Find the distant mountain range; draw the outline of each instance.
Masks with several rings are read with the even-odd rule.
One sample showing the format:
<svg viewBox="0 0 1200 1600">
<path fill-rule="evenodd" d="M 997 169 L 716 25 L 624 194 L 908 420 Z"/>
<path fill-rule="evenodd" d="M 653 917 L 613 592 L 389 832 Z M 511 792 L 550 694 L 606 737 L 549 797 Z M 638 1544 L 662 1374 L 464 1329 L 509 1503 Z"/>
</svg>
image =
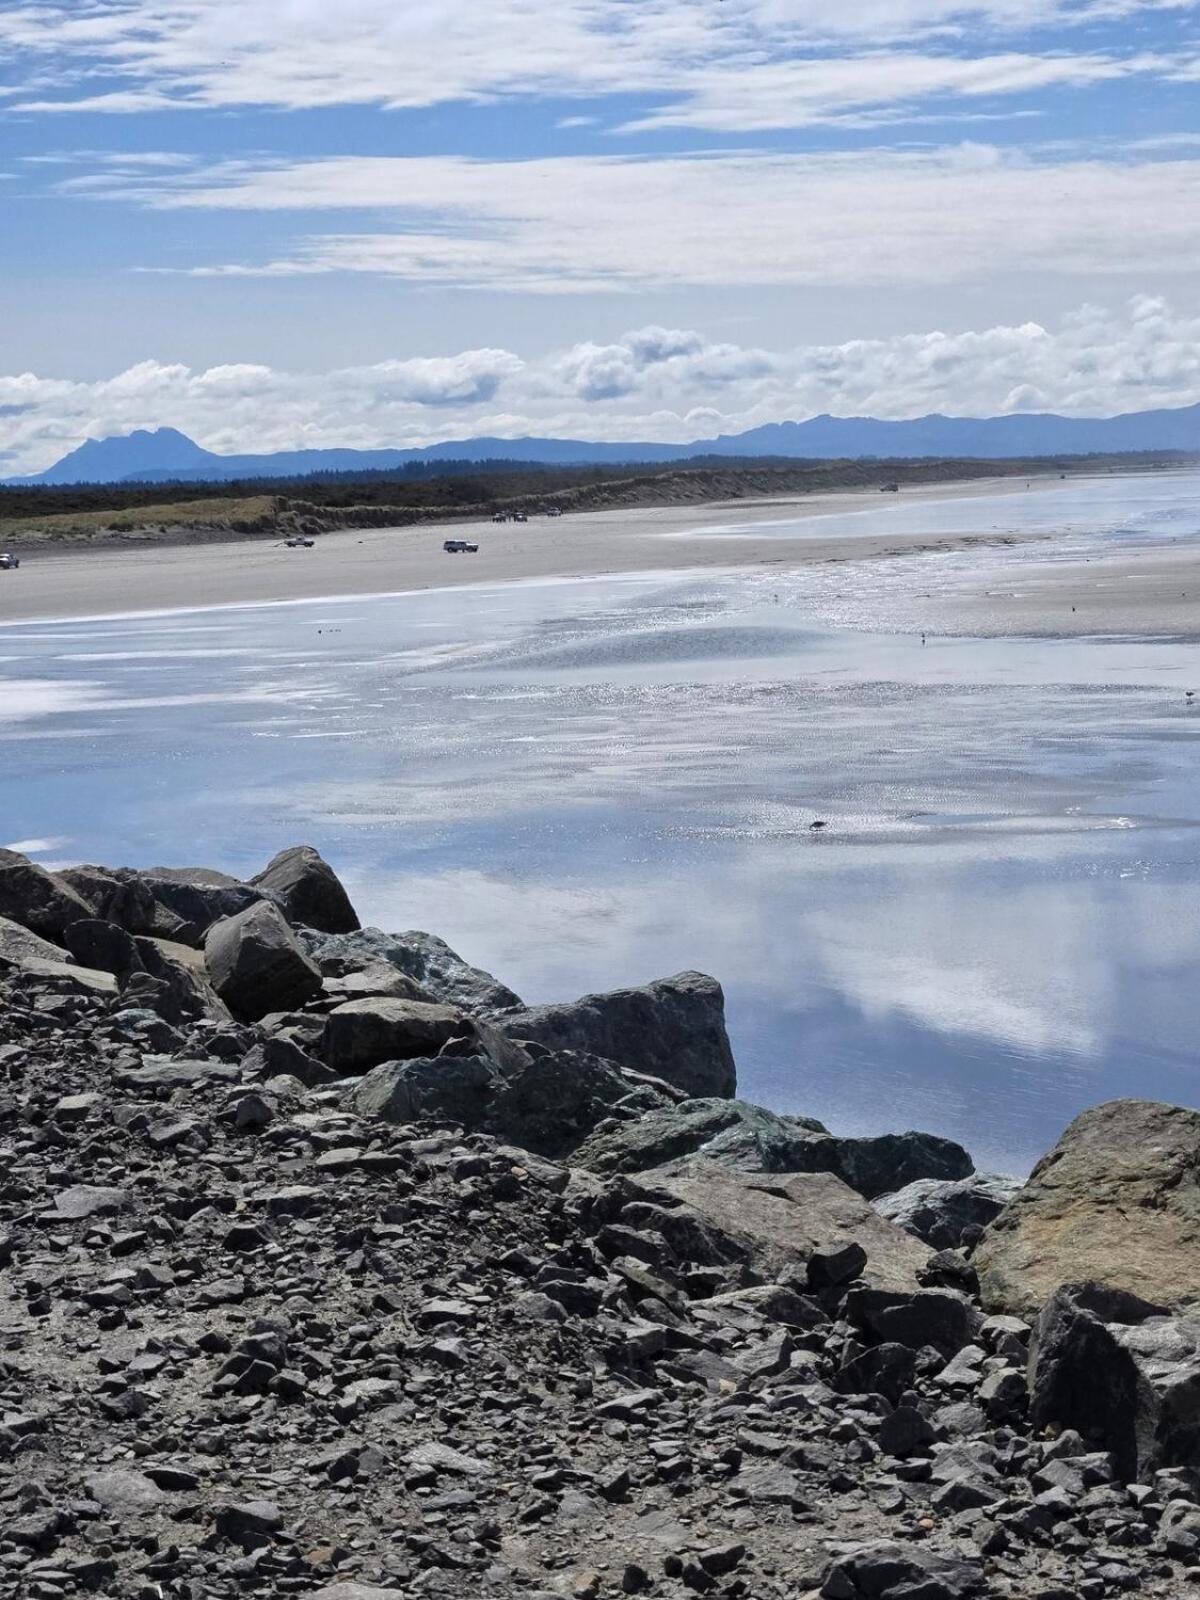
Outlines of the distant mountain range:
<svg viewBox="0 0 1200 1600">
<path fill-rule="evenodd" d="M 821 415 L 805 421 L 768 424 L 741 433 L 683 444 L 600 442 L 531 437 L 512 439 L 481 437 L 446 442 L 419 449 L 314 449 L 250 455 L 219 455 L 204 449 L 175 429 L 140 430 L 125 436 L 87 441 L 40 474 L 8 482 L 51 485 L 128 482 L 211 481 L 395 470 L 414 462 L 507 460 L 549 465 L 653 464 L 712 456 L 812 459 L 957 457 L 979 459 L 1156 451 L 1200 452 L 1200 406 L 1130 413 L 1107 418 L 1069 418 L 1051 414 L 1026 414 L 976 419 L 934 415 L 899 421 Z"/>
</svg>

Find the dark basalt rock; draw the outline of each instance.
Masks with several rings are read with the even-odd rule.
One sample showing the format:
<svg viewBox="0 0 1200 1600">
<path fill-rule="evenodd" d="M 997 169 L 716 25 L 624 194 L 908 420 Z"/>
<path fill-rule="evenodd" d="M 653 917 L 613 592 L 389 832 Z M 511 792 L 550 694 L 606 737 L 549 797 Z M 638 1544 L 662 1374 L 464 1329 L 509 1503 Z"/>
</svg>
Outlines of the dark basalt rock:
<svg viewBox="0 0 1200 1600">
<path fill-rule="evenodd" d="M 0 848 L 0 915 L 51 941 L 59 942 L 67 925 L 90 915 L 89 908 L 65 881 L 17 852 Z"/>
<path fill-rule="evenodd" d="M 332 869 L 314 847 L 302 845 L 288 848 L 278 853 L 263 871 L 253 877 L 249 882 L 279 905 L 289 922 L 333 934 L 356 932 L 361 926 L 346 891 Z"/>
<path fill-rule="evenodd" d="M 205 939 L 205 961 L 214 989 L 236 1018 L 252 1020 L 303 1005 L 321 992 L 321 976 L 303 951 L 278 909 L 262 900 L 240 913 L 212 925 Z"/>
<path fill-rule="evenodd" d="M 1030 1353 L 1030 1415 L 1035 1426 L 1072 1427 L 1111 1453 L 1121 1477 L 1146 1481 L 1159 1469 L 1179 1466 L 1200 1471 L 1200 1314 L 1173 1315 L 1131 1294 L 1092 1283 L 1060 1287 L 1043 1309 L 1035 1326 Z"/>
<path fill-rule="evenodd" d="M 326 976 L 344 976 L 384 962 L 416 983 L 424 998 L 451 1005 L 474 1015 L 505 1011 L 523 1004 L 515 992 L 481 969 L 471 966 L 438 937 L 419 931 L 391 934 L 369 927 L 355 933 L 334 935 L 303 928 L 297 931 L 307 951 Z"/>
<path fill-rule="evenodd" d="M 929 1550 L 883 1542 L 866 1545 L 835 1560 L 827 1571 L 820 1592 L 821 1600 L 972 1600 L 990 1593 L 980 1562 L 942 1555 Z"/>
<path fill-rule="evenodd" d="M 736 1091 L 736 1070 L 724 1022 L 724 996 L 719 982 L 706 975 L 690 972 L 635 988 L 588 995 L 575 1002 L 533 1007 L 495 1019 L 497 1027 L 514 1039 L 536 1041 L 552 1049 L 573 1051 L 619 1062 L 622 1066 L 656 1076 L 693 1096 L 731 1097 Z"/>
<path fill-rule="evenodd" d="M 474 1036 L 471 1022 L 461 1012 L 441 1004 L 381 997 L 370 997 L 344 1003 L 327 1015 L 320 1054 L 335 1072 L 346 1076 L 363 1072 L 384 1062 L 434 1055 L 454 1039 L 469 1040 Z"/>
</svg>

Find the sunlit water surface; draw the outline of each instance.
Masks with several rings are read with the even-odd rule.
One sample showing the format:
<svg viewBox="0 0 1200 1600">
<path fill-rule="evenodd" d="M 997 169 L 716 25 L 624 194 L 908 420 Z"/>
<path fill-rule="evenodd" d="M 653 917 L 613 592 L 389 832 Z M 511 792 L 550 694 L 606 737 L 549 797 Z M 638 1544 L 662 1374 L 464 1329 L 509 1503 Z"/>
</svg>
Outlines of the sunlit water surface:
<svg viewBox="0 0 1200 1600">
<path fill-rule="evenodd" d="M 1024 1169 L 1082 1105 L 1126 1093 L 1200 1104 L 1197 1040 L 1200 713 L 1185 698 L 1200 677 L 1194 645 L 1132 639 L 947 641 L 888 631 L 917 595 L 990 561 L 1003 582 L 1046 548 L 1033 546 L 783 573 L 556 582 L 0 629 L 0 838 L 52 862 L 205 863 L 247 874 L 285 842 L 311 840 L 338 865 L 366 919 L 389 928 L 428 927 L 537 1002 L 698 966 L 723 978 L 744 1094 L 776 1108 L 810 1113 L 849 1133 L 920 1125 L 964 1139 L 984 1166 Z M 1006 528 L 1067 528 L 1101 559 L 1136 542 L 1200 537 L 1200 479 L 1077 484 L 1003 499 Z M 964 500 L 938 526 L 972 532 L 996 508 Z M 903 504 L 866 514 L 884 528 L 916 515 Z"/>
</svg>

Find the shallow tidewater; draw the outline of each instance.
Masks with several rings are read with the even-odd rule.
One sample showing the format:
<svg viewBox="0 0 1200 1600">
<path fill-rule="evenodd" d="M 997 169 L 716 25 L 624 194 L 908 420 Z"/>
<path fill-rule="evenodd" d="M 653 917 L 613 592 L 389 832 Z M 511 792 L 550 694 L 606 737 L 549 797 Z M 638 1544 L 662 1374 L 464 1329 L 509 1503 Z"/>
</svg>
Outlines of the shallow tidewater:
<svg viewBox="0 0 1200 1600">
<path fill-rule="evenodd" d="M 58 861 L 203 862 L 246 873 L 288 841 L 315 842 L 341 870 L 366 920 L 392 927 L 427 926 L 537 1001 L 698 965 L 722 977 L 746 1097 L 819 1116 L 847 1133 L 919 1125 L 965 1139 L 981 1163 L 1018 1169 L 1037 1157 L 1079 1106 L 1122 1093 L 1200 1103 L 1197 1027 L 1200 717 L 1184 697 L 1200 678 L 1193 644 L 1129 639 L 919 639 L 921 595 L 947 592 L 991 562 L 998 582 L 1016 582 L 1044 544 L 762 574 L 551 582 L 0 630 L 0 839 Z M 1196 479 L 1146 485 L 1135 504 L 1126 480 L 1005 501 L 1006 526 L 1048 528 L 1056 494 L 1073 540 L 1103 553 L 1145 540 L 1197 536 Z"/>
</svg>

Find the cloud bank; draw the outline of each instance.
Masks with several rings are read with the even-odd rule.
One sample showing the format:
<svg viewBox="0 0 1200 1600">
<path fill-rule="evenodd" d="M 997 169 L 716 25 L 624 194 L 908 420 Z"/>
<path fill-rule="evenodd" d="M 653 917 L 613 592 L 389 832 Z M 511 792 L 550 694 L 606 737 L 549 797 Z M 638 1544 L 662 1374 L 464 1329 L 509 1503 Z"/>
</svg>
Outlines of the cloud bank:
<svg viewBox="0 0 1200 1600">
<path fill-rule="evenodd" d="M 440 358 L 384 361 L 322 373 L 287 372 L 260 365 L 232 364 L 201 370 L 146 360 L 110 378 L 90 383 L 25 374 L 0 377 L 0 452 L 9 475 L 40 470 L 83 440 L 145 427 L 175 426 L 216 452 L 237 453 L 328 446 L 412 446 L 473 435 L 540 435 L 680 442 L 823 412 L 901 417 L 937 410 L 964 416 L 1047 409 L 1080 416 L 1200 402 L 1200 304 L 1183 311 L 1158 298 L 1140 297 L 1116 309 L 1087 304 L 1052 330 L 1035 323 L 952 333 L 933 331 L 773 351 L 711 340 L 697 331 L 646 326 L 611 342 L 583 341 L 532 360 L 503 349 L 472 350 Z"/>
</svg>

